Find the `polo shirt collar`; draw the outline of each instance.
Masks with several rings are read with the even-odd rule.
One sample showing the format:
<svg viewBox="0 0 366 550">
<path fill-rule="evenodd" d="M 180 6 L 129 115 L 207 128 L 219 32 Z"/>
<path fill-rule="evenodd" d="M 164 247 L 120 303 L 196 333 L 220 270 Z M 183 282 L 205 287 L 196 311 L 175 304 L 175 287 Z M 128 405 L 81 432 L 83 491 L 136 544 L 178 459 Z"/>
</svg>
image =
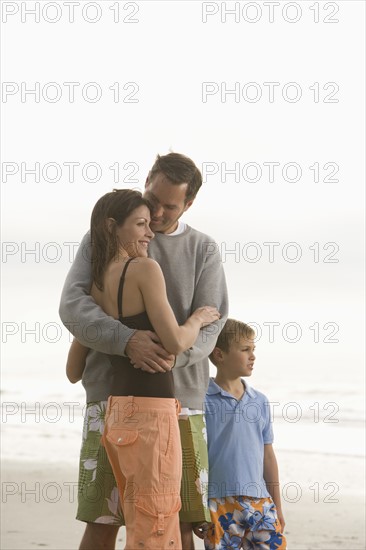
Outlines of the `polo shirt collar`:
<svg viewBox="0 0 366 550">
<path fill-rule="evenodd" d="M 220 394 L 227 397 L 230 394 L 224 390 L 217 384 L 216 383 L 213 378 L 210 378 L 209 385 L 207 390 L 207 394 L 209 395 Z M 248 396 L 252 398 L 255 398 L 255 391 L 250 387 L 246 381 L 242 378 L 241 380 L 245 387 L 245 391 Z"/>
</svg>

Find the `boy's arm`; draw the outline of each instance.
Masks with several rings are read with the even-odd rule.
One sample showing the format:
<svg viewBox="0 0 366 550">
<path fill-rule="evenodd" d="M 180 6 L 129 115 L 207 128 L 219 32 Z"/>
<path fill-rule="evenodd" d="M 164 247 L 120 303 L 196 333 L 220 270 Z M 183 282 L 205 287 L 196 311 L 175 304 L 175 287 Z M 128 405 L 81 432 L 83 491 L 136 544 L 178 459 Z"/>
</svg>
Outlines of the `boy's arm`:
<svg viewBox="0 0 366 550">
<path fill-rule="evenodd" d="M 271 496 L 276 506 L 278 518 L 281 524 L 282 532 L 284 531 L 285 523 L 284 517 L 282 511 L 281 498 L 280 493 L 279 476 L 278 467 L 276 457 L 273 448 L 272 444 L 264 444 L 264 469 L 263 474 L 267 489 Z"/>
<path fill-rule="evenodd" d="M 81 380 L 84 369 L 86 363 L 86 359 L 89 349 L 78 342 L 78 340 L 74 339 L 70 347 L 67 360 L 66 369 L 66 373 L 67 377 L 71 383 L 75 383 Z"/>
</svg>

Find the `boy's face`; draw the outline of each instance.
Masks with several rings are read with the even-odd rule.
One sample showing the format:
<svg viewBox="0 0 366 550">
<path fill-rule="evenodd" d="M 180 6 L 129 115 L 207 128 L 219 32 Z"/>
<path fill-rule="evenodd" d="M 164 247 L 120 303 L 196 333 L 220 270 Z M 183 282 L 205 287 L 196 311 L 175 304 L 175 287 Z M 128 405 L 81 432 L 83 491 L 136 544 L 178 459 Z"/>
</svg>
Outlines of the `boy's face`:
<svg viewBox="0 0 366 550">
<path fill-rule="evenodd" d="M 254 351 L 255 349 L 254 334 L 252 338 L 240 338 L 240 340 L 231 342 L 230 347 L 228 352 L 223 352 L 224 362 L 224 369 L 225 373 L 230 374 L 230 377 L 251 376 L 254 366 L 255 358 Z"/>
</svg>

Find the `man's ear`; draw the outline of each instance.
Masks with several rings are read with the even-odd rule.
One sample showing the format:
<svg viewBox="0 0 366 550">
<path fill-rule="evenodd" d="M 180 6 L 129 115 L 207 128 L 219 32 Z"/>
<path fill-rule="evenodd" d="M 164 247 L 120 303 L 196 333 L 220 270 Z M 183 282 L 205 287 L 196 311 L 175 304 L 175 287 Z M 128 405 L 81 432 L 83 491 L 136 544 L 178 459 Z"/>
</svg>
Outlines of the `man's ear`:
<svg viewBox="0 0 366 550">
<path fill-rule="evenodd" d="M 189 201 L 185 204 L 184 211 L 185 212 L 190 208 L 194 201 L 194 199 L 193 199 Z"/>
<path fill-rule="evenodd" d="M 146 190 L 149 184 L 149 180 L 150 172 L 149 172 L 146 178 L 145 184 L 145 188 Z"/>
</svg>

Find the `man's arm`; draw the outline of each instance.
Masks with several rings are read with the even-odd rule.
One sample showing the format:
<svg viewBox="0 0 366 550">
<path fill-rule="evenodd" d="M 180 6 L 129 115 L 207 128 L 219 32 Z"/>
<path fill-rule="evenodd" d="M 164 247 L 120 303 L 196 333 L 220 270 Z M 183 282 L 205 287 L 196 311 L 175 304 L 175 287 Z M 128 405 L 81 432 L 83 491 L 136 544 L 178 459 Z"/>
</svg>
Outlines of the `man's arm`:
<svg viewBox="0 0 366 550">
<path fill-rule="evenodd" d="M 89 294 L 92 284 L 90 233 L 90 231 L 84 237 L 80 245 L 74 261 L 66 278 L 61 297 L 59 312 L 62 322 L 80 343 L 87 347 L 103 353 L 115 355 L 126 355 L 126 347 L 127 343 L 134 344 L 138 348 L 145 358 L 149 357 L 148 363 L 144 364 L 143 370 L 151 373 L 171 370 L 173 363 L 171 355 L 158 343 L 156 335 L 150 331 L 141 331 L 129 328 L 103 311 Z"/>
<path fill-rule="evenodd" d="M 95 302 L 89 293 L 92 283 L 91 260 L 90 233 L 88 232 L 84 237 L 80 245 L 74 261 L 66 278 L 61 297 L 59 312 L 60 317 L 63 323 L 79 342 L 85 346 L 107 354 L 124 355 L 126 344 L 135 331 L 123 325 L 117 320 L 107 315 Z"/>
<path fill-rule="evenodd" d="M 176 358 L 175 368 L 188 367 L 195 364 L 208 356 L 214 348 L 218 337 L 228 317 L 228 296 L 225 276 L 218 247 L 214 254 L 206 254 L 203 270 L 196 286 L 194 298 L 192 304 L 192 311 L 204 305 L 209 305 L 217 307 L 221 315 L 220 320 L 206 327 L 201 330 L 194 345 Z"/>
</svg>

